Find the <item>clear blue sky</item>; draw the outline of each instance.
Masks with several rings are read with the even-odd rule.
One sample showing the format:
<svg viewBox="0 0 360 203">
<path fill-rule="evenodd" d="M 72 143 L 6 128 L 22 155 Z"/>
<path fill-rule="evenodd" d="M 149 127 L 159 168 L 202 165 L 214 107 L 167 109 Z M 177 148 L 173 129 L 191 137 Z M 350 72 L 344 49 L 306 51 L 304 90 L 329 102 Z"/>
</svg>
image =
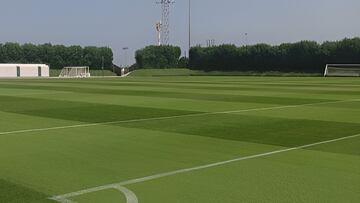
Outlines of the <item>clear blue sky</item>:
<svg viewBox="0 0 360 203">
<path fill-rule="evenodd" d="M 89 46 L 87 45 L 106 46 L 113 48 L 114 52 L 115 63 L 122 64 L 124 60 L 124 54 L 121 47 L 129 47 L 129 60 L 133 61 L 133 51 L 139 48 L 156 43 L 156 35 L 155 24 L 160 18 L 160 7 L 154 2 L 157 0 L 0 0 L 0 43 L 8 42 L 33 43 L 46 43 Z M 337 40 L 347 37 L 360 36 L 360 0 L 227 0 L 223 1 L 217 0 L 193 0 L 193 39 L 192 44 L 205 44 L 207 39 L 215 39 L 217 43 L 230 43 L 241 45 L 247 42 L 251 44 L 261 42 L 273 44 L 303 40 L 314 40 L 320 42 L 328 40 Z M 184 52 L 187 47 L 187 0 L 177 0 L 172 8 L 171 19 L 171 43 L 182 46 Z M 249 34 L 245 40 L 245 33 Z"/>
</svg>

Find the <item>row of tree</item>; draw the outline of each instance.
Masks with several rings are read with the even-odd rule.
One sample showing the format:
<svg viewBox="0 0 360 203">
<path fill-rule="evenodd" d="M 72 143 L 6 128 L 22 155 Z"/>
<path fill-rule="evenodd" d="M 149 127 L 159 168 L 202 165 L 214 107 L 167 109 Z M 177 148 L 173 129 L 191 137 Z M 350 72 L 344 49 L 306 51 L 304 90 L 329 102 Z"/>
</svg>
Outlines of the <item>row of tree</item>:
<svg viewBox="0 0 360 203">
<path fill-rule="evenodd" d="M 190 51 L 190 59 L 189 64 L 190 68 L 195 69 L 209 71 L 217 70 L 218 71 L 255 71 L 259 72 L 270 71 L 293 72 L 298 72 L 319 73 L 323 72 L 326 64 L 333 63 L 337 64 L 342 63 L 360 63 L 360 38 L 354 38 L 352 39 L 345 39 L 340 41 L 319 43 L 312 41 L 303 41 L 295 43 L 287 43 L 275 46 L 264 44 L 260 44 L 249 46 L 236 47 L 235 45 L 223 45 L 205 48 L 201 47 L 193 47 Z"/>
<path fill-rule="evenodd" d="M 38 45 L 30 44 L 7 43 L 3 44 L 0 44 L 0 63 L 42 63 L 50 65 L 54 69 L 60 69 L 66 66 L 88 66 L 94 69 L 100 69 L 104 63 L 104 68 L 111 68 L 113 63 L 113 53 L 111 49 L 107 47 L 95 47 L 91 46 L 87 47 L 75 46 L 69 46 L 46 44 Z"/>
<path fill-rule="evenodd" d="M 144 48 L 137 51 L 136 52 L 135 56 L 137 68 L 172 68 L 183 67 L 181 68 L 187 67 L 187 60 L 184 58 L 180 58 L 181 54 L 181 48 L 176 46 L 148 46 Z"/>
</svg>

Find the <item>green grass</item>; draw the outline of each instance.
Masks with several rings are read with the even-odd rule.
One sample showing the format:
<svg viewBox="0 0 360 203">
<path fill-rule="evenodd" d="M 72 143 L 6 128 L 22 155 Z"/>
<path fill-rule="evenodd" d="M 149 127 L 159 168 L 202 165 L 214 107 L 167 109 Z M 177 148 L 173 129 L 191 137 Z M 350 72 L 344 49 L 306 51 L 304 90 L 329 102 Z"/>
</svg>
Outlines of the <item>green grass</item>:
<svg viewBox="0 0 360 203">
<path fill-rule="evenodd" d="M 178 68 L 173 68 L 175 69 L 143 69 L 135 70 L 131 75 L 131 76 L 142 77 L 152 77 L 175 76 L 262 76 L 295 77 L 306 77 L 323 76 L 323 74 L 311 73 L 302 73 L 290 72 L 286 73 L 274 71 L 263 72 L 243 71 L 245 72 L 237 71 L 231 71 L 227 72 L 221 71 L 206 71 L 194 70 Z"/>
<path fill-rule="evenodd" d="M 195 71 L 187 69 L 177 68 L 175 69 L 142 69 L 136 70 L 131 73 L 131 76 L 140 77 L 151 77 L 168 76 L 189 76 L 193 74 L 196 74 L 201 71 Z"/>
<path fill-rule="evenodd" d="M 195 73 L 184 69 L 164 71 L 142 70 L 127 78 L 110 78 L 23 80 L 0 80 L 0 202 L 20 203 L 25 202 L 52 202 L 49 197 L 153 175 L 254 155 L 355 135 L 359 136 L 320 145 L 234 162 L 126 185 L 137 197 L 140 203 L 173 202 L 177 203 L 282 202 L 360 202 L 360 81 L 356 78 L 284 77 L 188 76 Z M 106 189 L 69 198 L 77 202 L 126 202 L 125 195 L 114 189 Z"/>
<path fill-rule="evenodd" d="M 50 203 L 54 201 L 48 200 L 46 195 L 41 193 L 25 187 L 26 186 L 18 185 L 14 184 L 7 181 L 3 180 L 0 179 L 0 190 L 1 194 L 0 198 L 0 202 L 13 203 L 25 202 L 30 203 Z"/>
</svg>

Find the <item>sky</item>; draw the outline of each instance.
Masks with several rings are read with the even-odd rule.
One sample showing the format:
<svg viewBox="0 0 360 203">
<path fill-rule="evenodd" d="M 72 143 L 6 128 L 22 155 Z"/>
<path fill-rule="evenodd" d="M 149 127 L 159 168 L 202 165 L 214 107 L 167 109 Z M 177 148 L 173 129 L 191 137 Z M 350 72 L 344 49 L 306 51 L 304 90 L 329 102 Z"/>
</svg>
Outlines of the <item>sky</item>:
<svg viewBox="0 0 360 203">
<path fill-rule="evenodd" d="M 120 65 L 134 63 L 134 52 L 143 47 L 156 44 L 157 38 L 155 24 L 161 19 L 161 9 L 155 0 L 0 0 L 0 43 L 12 42 L 40 44 L 45 43 L 88 46 L 108 46 L 114 50 L 114 63 Z M 238 45 L 262 43 L 275 44 L 305 40 L 312 40 L 320 42 L 360 36 L 360 0 L 354 0 L 214 0 L 192 0 L 192 45 L 206 45 L 206 40 L 214 39 L 217 44 L 233 44 Z M 182 47 L 183 52 L 187 52 L 188 42 L 188 0 L 178 0 L 171 6 L 170 23 L 170 43 Z M 126 54 L 123 48 L 128 47 L 129 49 Z"/>
</svg>

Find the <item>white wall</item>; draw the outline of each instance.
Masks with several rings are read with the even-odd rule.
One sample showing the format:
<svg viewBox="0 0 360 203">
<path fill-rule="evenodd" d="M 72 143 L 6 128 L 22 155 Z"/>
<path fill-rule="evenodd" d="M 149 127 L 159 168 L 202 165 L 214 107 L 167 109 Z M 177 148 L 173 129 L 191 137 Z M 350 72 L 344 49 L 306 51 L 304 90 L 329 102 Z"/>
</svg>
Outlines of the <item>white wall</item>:
<svg viewBox="0 0 360 203">
<path fill-rule="evenodd" d="M 38 77 L 38 68 L 35 66 L 28 67 L 20 66 L 20 77 Z"/>
<path fill-rule="evenodd" d="M 42 74 L 41 72 L 42 77 L 49 77 L 50 75 L 50 70 L 49 66 L 45 65 L 46 66 L 41 66 L 42 68 L 41 67 L 42 72 Z"/>
<path fill-rule="evenodd" d="M 49 66 L 48 66 L 44 64 L 0 64 L 0 77 L 6 77 L 4 78 L 13 77 L 17 77 L 17 67 L 20 67 L 20 77 L 38 77 L 38 67 L 41 67 L 41 77 L 49 77 Z"/>
<path fill-rule="evenodd" d="M 15 77 L 17 76 L 16 67 L 10 66 L 6 67 L 0 67 L 0 77 Z"/>
</svg>

